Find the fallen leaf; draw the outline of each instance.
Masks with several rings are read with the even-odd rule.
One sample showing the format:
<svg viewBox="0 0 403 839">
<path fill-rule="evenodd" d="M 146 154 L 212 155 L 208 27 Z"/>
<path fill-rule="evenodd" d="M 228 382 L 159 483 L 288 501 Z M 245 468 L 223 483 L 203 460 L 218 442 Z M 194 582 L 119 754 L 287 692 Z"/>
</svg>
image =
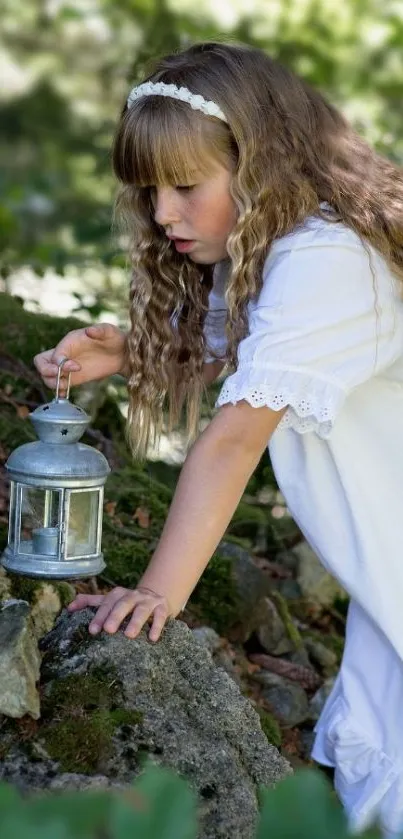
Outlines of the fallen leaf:
<svg viewBox="0 0 403 839">
<path fill-rule="evenodd" d="M 17 408 L 17 414 L 20 419 L 25 419 L 30 413 L 30 411 L 28 407 L 24 405 L 18 405 Z"/>
<path fill-rule="evenodd" d="M 150 513 L 146 508 L 138 507 L 133 515 L 133 519 L 138 521 L 139 526 L 144 529 L 148 528 L 150 525 Z"/>
<path fill-rule="evenodd" d="M 106 513 L 111 517 L 114 517 L 117 504 L 117 502 L 115 501 L 110 501 L 105 503 L 104 508 Z"/>
</svg>

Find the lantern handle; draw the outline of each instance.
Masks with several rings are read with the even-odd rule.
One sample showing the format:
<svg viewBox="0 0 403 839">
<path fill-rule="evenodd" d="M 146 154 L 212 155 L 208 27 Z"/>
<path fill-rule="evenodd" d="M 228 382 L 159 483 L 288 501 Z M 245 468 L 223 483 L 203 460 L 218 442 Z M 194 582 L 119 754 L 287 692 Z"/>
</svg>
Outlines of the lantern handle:
<svg viewBox="0 0 403 839">
<path fill-rule="evenodd" d="M 55 401 L 59 401 L 59 396 L 60 380 L 62 373 L 63 365 L 69 360 L 68 357 L 63 356 L 58 363 L 58 370 L 56 388 L 56 392 Z M 69 372 L 67 379 L 67 386 L 66 395 L 64 398 L 69 399 L 70 388 L 71 372 Z"/>
</svg>

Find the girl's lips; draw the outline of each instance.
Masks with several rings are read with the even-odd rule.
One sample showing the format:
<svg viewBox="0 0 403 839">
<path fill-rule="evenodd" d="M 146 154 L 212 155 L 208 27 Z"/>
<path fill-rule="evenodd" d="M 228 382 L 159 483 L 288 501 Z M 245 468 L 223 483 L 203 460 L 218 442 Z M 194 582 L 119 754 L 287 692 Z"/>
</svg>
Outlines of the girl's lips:
<svg viewBox="0 0 403 839">
<path fill-rule="evenodd" d="M 181 253 L 189 252 L 188 251 L 192 248 L 194 244 L 194 240 L 187 240 L 181 239 L 177 238 L 179 239 L 173 239 L 173 242 L 177 251 Z"/>
</svg>

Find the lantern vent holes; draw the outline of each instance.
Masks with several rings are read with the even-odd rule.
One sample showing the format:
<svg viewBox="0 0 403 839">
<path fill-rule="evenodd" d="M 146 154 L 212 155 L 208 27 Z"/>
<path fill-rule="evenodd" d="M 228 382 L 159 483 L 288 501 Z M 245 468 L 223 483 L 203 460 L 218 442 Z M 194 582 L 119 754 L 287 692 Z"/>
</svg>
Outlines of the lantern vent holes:
<svg viewBox="0 0 403 839">
<path fill-rule="evenodd" d="M 62 436 L 66 436 L 68 433 L 68 429 L 64 429 L 60 431 Z"/>
<path fill-rule="evenodd" d="M 49 406 L 47 405 L 43 407 L 43 411 L 45 411 L 49 410 Z"/>
</svg>

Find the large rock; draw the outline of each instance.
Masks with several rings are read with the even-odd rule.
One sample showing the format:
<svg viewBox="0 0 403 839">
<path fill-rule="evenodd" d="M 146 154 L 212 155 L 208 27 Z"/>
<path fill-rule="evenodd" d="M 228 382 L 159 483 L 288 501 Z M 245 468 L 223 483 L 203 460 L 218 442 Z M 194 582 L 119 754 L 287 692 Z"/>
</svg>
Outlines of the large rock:
<svg viewBox="0 0 403 839">
<path fill-rule="evenodd" d="M 39 716 L 40 711 L 37 684 L 39 677 L 40 657 L 33 631 L 33 626 L 29 611 L 29 605 L 26 601 L 12 599 L 0 605 L 0 713 L 10 717 L 17 718 L 27 714 L 36 720 Z"/>
<path fill-rule="evenodd" d="M 267 740 L 261 729 L 259 717 L 232 679 L 222 669 L 215 666 L 207 649 L 197 641 L 186 625 L 179 621 L 169 621 L 158 644 L 149 643 L 145 630 L 136 640 L 128 640 L 121 631 L 111 636 L 105 633 L 95 637 L 89 636 L 88 625 L 93 613 L 90 609 L 70 615 L 63 611 L 53 630 L 40 642 L 44 654 L 41 677 L 42 717 L 30 749 L 36 769 L 17 759 L 22 747 L 9 737 L 9 754 L 5 757 L 0 777 L 27 789 L 81 786 L 82 778 L 97 777 L 96 785 L 127 784 L 140 772 L 146 758 L 175 770 L 187 779 L 198 793 L 200 806 L 201 839 L 253 839 L 258 811 L 258 787 L 271 786 L 291 772 L 290 766 Z"/>
</svg>

